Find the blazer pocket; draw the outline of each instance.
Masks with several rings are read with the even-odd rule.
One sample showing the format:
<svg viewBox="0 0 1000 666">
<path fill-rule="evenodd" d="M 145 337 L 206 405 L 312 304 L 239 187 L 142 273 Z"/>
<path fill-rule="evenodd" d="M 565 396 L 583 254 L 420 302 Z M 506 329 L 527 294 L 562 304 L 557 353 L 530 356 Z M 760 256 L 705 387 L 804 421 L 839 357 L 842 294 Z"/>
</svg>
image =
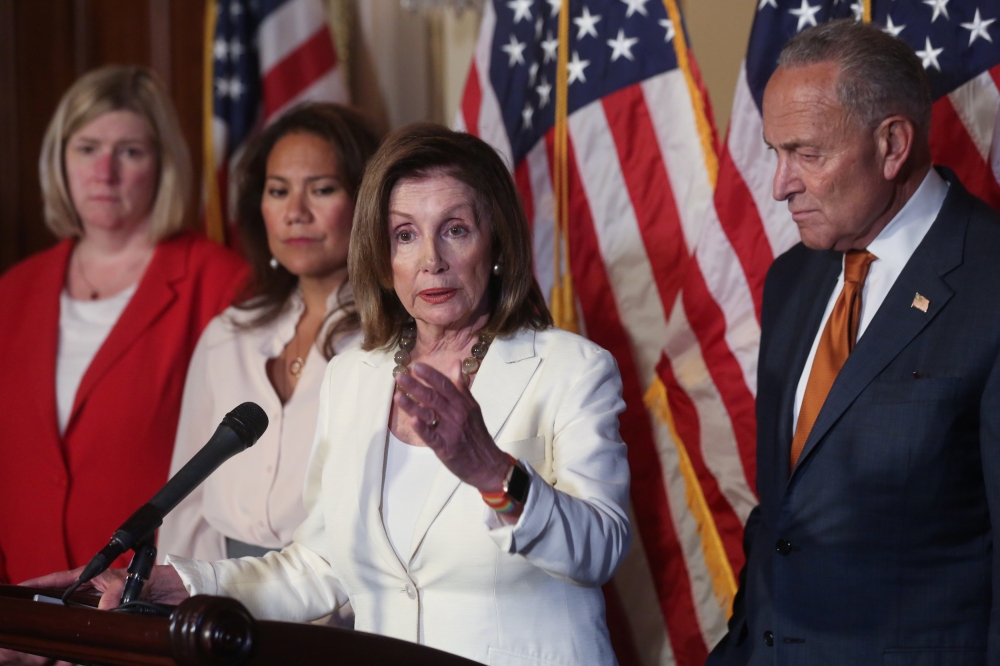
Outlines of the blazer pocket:
<svg viewBox="0 0 1000 666">
<path fill-rule="evenodd" d="M 547 661 L 494 648 L 489 648 L 488 655 L 488 666 L 558 666 L 555 662 Z"/>
<path fill-rule="evenodd" d="M 883 666 L 986 666 L 986 649 L 962 648 L 888 648 L 883 655 Z"/>
<path fill-rule="evenodd" d="M 874 403 L 896 403 L 937 402 L 955 399 L 959 394 L 961 378 L 951 377 L 881 380 L 872 384 L 872 398 Z"/>
<path fill-rule="evenodd" d="M 501 449 L 518 459 L 523 459 L 530 463 L 537 463 L 545 460 L 545 438 L 541 435 L 536 437 L 508 442 L 504 442 L 499 445 Z"/>
</svg>

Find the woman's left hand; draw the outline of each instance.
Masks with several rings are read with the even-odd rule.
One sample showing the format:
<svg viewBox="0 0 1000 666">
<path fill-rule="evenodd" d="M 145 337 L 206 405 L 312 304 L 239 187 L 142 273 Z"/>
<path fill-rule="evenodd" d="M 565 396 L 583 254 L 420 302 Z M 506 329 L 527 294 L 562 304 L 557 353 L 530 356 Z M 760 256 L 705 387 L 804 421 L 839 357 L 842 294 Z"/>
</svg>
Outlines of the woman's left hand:
<svg viewBox="0 0 1000 666">
<path fill-rule="evenodd" d="M 480 407 L 463 381 L 459 365 L 454 379 L 447 377 L 426 364 L 414 363 L 409 373 L 400 374 L 396 381 L 403 390 L 396 392 L 395 400 L 400 409 L 413 418 L 413 429 L 424 444 L 433 449 L 445 466 L 462 481 L 485 493 L 494 493 L 503 491 L 503 482 L 511 468 L 511 462 L 507 455 L 496 446 L 485 425 Z"/>
</svg>

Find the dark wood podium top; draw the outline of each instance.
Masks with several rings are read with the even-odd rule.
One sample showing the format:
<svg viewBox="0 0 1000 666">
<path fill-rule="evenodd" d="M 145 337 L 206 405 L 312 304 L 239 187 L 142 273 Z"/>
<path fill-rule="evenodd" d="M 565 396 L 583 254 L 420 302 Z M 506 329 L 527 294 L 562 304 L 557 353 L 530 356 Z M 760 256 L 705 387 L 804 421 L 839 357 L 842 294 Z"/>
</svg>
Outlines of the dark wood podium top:
<svg viewBox="0 0 1000 666">
<path fill-rule="evenodd" d="M 363 632 L 306 624 L 254 620 L 243 606 L 233 599 L 207 596 L 192 597 L 178 606 L 169 619 L 95 610 L 96 597 L 79 593 L 72 600 L 86 605 L 69 607 L 32 600 L 36 593 L 59 598 L 61 591 L 0 585 L 0 647 L 83 663 L 124 665 L 143 664 L 171 666 L 236 665 L 257 666 L 279 664 L 352 666 L 357 665 L 467 666 L 477 663 L 451 654 L 409 642 Z"/>
</svg>

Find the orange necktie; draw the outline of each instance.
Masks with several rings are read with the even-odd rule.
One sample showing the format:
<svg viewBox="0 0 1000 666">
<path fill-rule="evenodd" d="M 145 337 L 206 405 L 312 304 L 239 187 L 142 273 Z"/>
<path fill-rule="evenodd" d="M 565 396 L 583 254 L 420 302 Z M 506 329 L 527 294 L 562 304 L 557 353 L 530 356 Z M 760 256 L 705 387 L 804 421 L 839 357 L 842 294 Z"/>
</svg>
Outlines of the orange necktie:
<svg viewBox="0 0 1000 666">
<path fill-rule="evenodd" d="M 866 251 L 853 250 L 846 252 L 844 260 L 844 286 L 835 304 L 819 341 L 801 405 L 791 448 L 790 469 L 794 469 L 815 421 L 840 370 L 855 345 L 860 317 L 863 286 L 871 264 L 877 257 Z"/>
</svg>

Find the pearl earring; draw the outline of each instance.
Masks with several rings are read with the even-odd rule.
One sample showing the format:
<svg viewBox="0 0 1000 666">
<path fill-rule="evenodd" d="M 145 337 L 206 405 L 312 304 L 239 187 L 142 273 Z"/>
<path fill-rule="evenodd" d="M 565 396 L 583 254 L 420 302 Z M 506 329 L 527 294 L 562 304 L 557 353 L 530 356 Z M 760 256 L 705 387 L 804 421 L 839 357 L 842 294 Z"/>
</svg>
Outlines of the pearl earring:
<svg viewBox="0 0 1000 666">
<path fill-rule="evenodd" d="M 502 270 L 502 266 L 499 262 L 495 264 L 494 265 L 492 269 L 492 273 L 497 276 L 501 275 Z"/>
<path fill-rule="evenodd" d="M 269 265 L 272 270 L 277 270 L 279 266 L 279 262 L 273 255 L 269 262 Z"/>
</svg>

